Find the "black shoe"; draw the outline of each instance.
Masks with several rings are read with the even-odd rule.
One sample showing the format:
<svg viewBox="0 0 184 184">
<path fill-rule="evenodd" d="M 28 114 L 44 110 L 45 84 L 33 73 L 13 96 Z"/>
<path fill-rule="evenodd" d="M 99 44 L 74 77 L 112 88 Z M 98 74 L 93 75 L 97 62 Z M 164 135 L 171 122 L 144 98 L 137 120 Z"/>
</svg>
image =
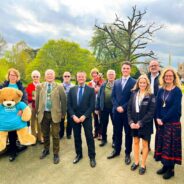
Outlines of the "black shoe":
<svg viewBox="0 0 184 184">
<path fill-rule="evenodd" d="M 115 148 L 115 143 L 113 141 L 112 145 L 112 148 Z"/>
<path fill-rule="evenodd" d="M 73 164 L 75 164 L 79 162 L 81 160 L 83 156 L 81 155 L 77 155 L 73 161 Z"/>
<path fill-rule="evenodd" d="M 49 150 L 44 149 L 41 154 L 40 157 L 40 159 L 44 159 L 48 154 L 49 156 Z"/>
<path fill-rule="evenodd" d="M 130 155 L 127 154 L 125 157 L 125 164 L 128 165 L 132 162 L 131 161 Z"/>
<path fill-rule="evenodd" d="M 107 159 L 111 159 L 120 155 L 120 153 L 117 153 L 114 149 L 112 153 L 111 154 L 111 155 L 108 156 Z"/>
<path fill-rule="evenodd" d="M 98 145 L 101 147 L 102 147 L 106 145 L 107 143 L 108 142 L 103 140 L 102 139 L 101 144 Z"/>
<path fill-rule="evenodd" d="M 164 166 L 156 172 L 158 175 L 161 175 L 167 172 L 168 168 L 165 166 Z"/>
<path fill-rule="evenodd" d="M 10 154 L 9 159 L 10 162 L 12 162 L 16 159 L 17 155 L 16 153 L 12 153 L 14 154 Z"/>
<path fill-rule="evenodd" d="M 174 176 L 174 170 L 170 169 L 169 169 L 164 173 L 163 178 L 164 179 L 169 179 Z"/>
<path fill-rule="evenodd" d="M 95 158 L 91 159 L 90 160 L 90 165 L 93 169 L 96 165 L 96 161 Z"/>
<path fill-rule="evenodd" d="M 139 167 L 139 164 L 137 164 L 133 163 L 131 166 L 131 170 L 134 171 Z"/>
<path fill-rule="evenodd" d="M 145 174 L 146 170 L 146 166 L 145 168 L 141 167 L 140 166 L 139 173 L 141 175 Z"/>
<path fill-rule="evenodd" d="M 67 139 L 71 139 L 71 135 L 67 135 Z"/>
<path fill-rule="evenodd" d="M 60 162 L 59 155 L 58 154 L 54 154 L 53 161 L 54 164 L 58 164 Z"/>
<path fill-rule="evenodd" d="M 27 149 L 27 146 L 25 146 L 20 144 L 18 145 L 17 146 L 17 152 L 19 153 Z"/>
</svg>

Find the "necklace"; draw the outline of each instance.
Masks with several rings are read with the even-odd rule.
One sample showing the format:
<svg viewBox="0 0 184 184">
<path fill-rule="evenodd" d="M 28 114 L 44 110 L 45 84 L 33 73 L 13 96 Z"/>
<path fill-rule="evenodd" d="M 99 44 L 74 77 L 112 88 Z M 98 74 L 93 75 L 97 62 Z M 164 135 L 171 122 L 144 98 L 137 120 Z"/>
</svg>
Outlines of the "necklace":
<svg viewBox="0 0 184 184">
<path fill-rule="evenodd" d="M 168 92 L 166 95 L 166 90 L 164 89 L 163 97 L 162 101 L 163 99 L 163 103 L 162 107 L 165 108 L 166 106 L 166 101 L 168 98 L 170 94 L 170 91 L 173 91 L 171 90 L 175 87 L 173 86 Z"/>
</svg>

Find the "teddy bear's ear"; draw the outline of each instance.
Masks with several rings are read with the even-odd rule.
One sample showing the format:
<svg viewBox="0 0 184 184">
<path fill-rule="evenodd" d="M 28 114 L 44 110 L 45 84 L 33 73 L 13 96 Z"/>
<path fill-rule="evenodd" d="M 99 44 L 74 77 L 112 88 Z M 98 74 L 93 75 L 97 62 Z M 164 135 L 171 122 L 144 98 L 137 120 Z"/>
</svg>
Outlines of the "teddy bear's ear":
<svg viewBox="0 0 184 184">
<path fill-rule="evenodd" d="M 23 94 L 22 91 L 18 90 L 16 90 L 16 94 L 21 98 Z"/>
</svg>

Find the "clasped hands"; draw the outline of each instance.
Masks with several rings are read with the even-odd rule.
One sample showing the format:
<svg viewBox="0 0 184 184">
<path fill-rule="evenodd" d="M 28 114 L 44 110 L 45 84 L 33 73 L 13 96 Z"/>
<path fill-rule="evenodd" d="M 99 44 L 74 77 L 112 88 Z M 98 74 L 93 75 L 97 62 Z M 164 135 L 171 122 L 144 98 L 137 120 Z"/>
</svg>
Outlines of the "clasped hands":
<svg viewBox="0 0 184 184">
<path fill-rule="evenodd" d="M 135 122 L 131 123 L 130 127 L 132 128 L 130 129 L 139 129 L 140 128 L 140 124 L 138 123 L 133 123 Z"/>
<path fill-rule="evenodd" d="M 72 115 L 74 116 L 72 117 L 74 122 L 77 123 L 83 123 L 85 121 L 86 117 L 87 116 L 82 115 L 79 119 L 76 115 Z"/>
</svg>

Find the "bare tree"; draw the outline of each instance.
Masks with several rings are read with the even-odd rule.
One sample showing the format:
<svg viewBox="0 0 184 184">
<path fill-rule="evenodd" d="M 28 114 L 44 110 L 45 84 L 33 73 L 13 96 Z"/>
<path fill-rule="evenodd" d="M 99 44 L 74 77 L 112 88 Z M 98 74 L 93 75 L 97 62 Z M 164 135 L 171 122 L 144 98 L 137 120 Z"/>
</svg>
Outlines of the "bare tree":
<svg viewBox="0 0 184 184">
<path fill-rule="evenodd" d="M 132 15 L 127 17 L 128 18 L 128 22 L 127 23 L 123 20 L 121 20 L 116 14 L 116 18 L 114 22 L 110 24 L 103 24 L 102 26 L 98 26 L 96 23 L 95 26 L 98 30 L 104 31 L 109 36 L 111 43 L 113 43 L 116 48 L 120 49 L 123 54 L 127 60 L 133 63 L 138 63 L 135 59 L 142 57 L 148 57 L 155 58 L 154 56 L 154 52 L 150 50 L 151 51 L 145 51 L 145 49 L 147 45 L 152 39 L 153 33 L 159 30 L 164 26 L 162 25 L 156 25 L 155 22 L 149 24 L 143 23 L 143 18 L 146 13 L 147 13 L 145 9 L 143 12 L 137 10 L 136 6 L 132 7 Z M 120 36 L 124 37 L 124 40 L 119 39 L 119 35 Z M 143 62 L 138 62 L 141 63 Z"/>
</svg>

